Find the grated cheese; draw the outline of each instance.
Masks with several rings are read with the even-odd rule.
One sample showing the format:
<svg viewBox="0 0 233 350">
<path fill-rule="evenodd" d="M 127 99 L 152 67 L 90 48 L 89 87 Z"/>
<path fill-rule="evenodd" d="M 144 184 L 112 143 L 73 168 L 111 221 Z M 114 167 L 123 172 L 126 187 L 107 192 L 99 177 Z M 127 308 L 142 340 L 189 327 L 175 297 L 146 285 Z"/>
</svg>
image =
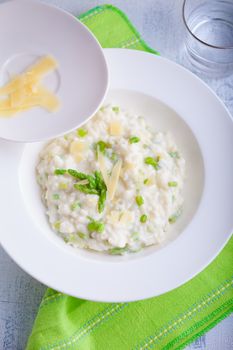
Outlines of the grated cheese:
<svg viewBox="0 0 233 350">
<path fill-rule="evenodd" d="M 78 163 L 84 160 L 84 157 L 82 153 L 78 153 L 74 155 L 74 158 L 77 163 Z"/>
<path fill-rule="evenodd" d="M 70 146 L 70 152 L 72 155 L 76 155 L 77 153 L 81 153 L 85 151 L 87 148 L 87 144 L 85 142 L 79 141 L 73 141 Z"/>
<path fill-rule="evenodd" d="M 122 131 L 122 126 L 120 122 L 118 121 L 114 121 L 110 123 L 109 130 L 110 135 L 115 136 L 119 136 L 121 135 L 123 130 Z"/>
</svg>

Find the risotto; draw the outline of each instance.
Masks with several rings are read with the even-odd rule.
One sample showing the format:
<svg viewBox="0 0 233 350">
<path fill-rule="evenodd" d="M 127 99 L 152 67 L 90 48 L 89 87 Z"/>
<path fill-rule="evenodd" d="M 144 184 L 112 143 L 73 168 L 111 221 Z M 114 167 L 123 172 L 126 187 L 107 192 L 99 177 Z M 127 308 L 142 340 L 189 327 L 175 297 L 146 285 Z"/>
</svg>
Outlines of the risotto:
<svg viewBox="0 0 233 350">
<path fill-rule="evenodd" d="M 46 207 L 50 225 L 67 243 L 75 247 L 84 248 L 114 254 L 123 254 L 127 252 L 135 252 L 144 247 L 160 243 L 166 239 L 169 226 L 175 223 L 182 211 L 183 200 L 182 193 L 185 175 L 185 162 L 172 137 L 169 133 L 159 132 L 153 132 L 146 123 L 143 117 L 130 114 L 117 106 L 108 105 L 100 109 L 96 115 L 82 127 L 64 136 L 55 139 L 45 146 L 41 153 L 36 170 L 38 182 L 41 188 L 42 199 Z"/>
</svg>

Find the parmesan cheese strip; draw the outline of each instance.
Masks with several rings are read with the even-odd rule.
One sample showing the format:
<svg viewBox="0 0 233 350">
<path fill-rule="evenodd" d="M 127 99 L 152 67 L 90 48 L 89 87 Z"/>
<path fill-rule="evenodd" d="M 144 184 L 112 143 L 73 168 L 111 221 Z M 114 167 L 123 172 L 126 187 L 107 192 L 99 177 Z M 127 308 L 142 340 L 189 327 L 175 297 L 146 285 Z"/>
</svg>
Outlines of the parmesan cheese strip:
<svg viewBox="0 0 233 350">
<path fill-rule="evenodd" d="M 14 91 L 20 89 L 28 83 L 32 83 L 36 84 L 44 75 L 53 70 L 57 68 L 57 63 L 55 59 L 51 56 L 46 56 L 44 57 L 43 57 L 36 63 L 32 66 L 25 72 L 17 76 L 11 80 L 4 86 L 0 88 L 0 95 L 5 95 L 9 94 Z"/>
<path fill-rule="evenodd" d="M 31 95 L 36 92 L 34 90 L 38 88 L 32 84 L 34 83 L 31 82 L 29 83 L 28 83 L 20 89 L 13 91 L 10 95 L 11 102 L 10 104 L 12 108 L 16 108 L 20 106 L 28 96 L 32 96 Z"/>
<path fill-rule="evenodd" d="M 10 111 L 16 110 L 17 111 L 23 110 L 28 108 L 37 106 L 41 106 L 45 108 L 49 111 L 51 112 L 57 109 L 59 105 L 59 101 L 55 95 L 44 88 L 41 87 L 38 93 L 30 96 L 24 96 L 22 104 L 20 105 L 18 109 L 15 107 L 12 108 L 12 101 L 10 96 L 9 98 L 2 100 L 0 100 L 0 110 L 1 112 L 9 110 Z"/>
<path fill-rule="evenodd" d="M 52 93 L 42 87 L 40 87 L 40 89 L 37 94 L 34 94 L 30 96 L 24 95 L 22 95 L 19 91 L 19 95 L 13 95 L 15 99 L 14 98 L 13 103 L 17 104 L 20 100 L 21 101 L 20 105 L 16 106 L 12 106 L 12 99 L 11 94 L 9 98 L 2 100 L 0 100 L 0 109 L 1 115 L 8 112 L 12 112 L 14 113 L 19 112 L 23 110 L 37 106 L 41 106 L 48 110 L 48 111 L 52 112 L 58 109 L 59 105 L 59 101 L 57 97 Z M 14 94 L 16 93 L 15 91 Z"/>
<path fill-rule="evenodd" d="M 15 114 L 28 109 L 32 107 L 30 105 L 28 106 L 25 105 L 20 107 L 21 108 L 13 107 L 12 109 L 11 104 L 11 98 L 6 98 L 8 99 L 0 100 L 0 116 L 7 117 L 13 116 Z"/>
<path fill-rule="evenodd" d="M 101 153 L 99 149 L 97 149 L 97 154 L 99 166 L 100 170 L 106 185 L 108 187 L 109 176 L 108 175 L 105 163 L 105 161 L 102 151 Z"/>
<path fill-rule="evenodd" d="M 78 163 L 84 160 L 84 158 L 83 153 L 78 153 L 74 155 L 74 158 L 77 163 Z"/>
<path fill-rule="evenodd" d="M 10 105 L 12 108 L 16 108 L 20 106 L 24 100 L 26 95 L 25 89 L 25 85 L 24 87 L 21 88 L 23 89 L 19 89 L 12 92 L 10 96 Z"/>
<path fill-rule="evenodd" d="M 39 106 L 40 105 L 49 111 L 52 112 L 56 111 L 59 108 L 60 104 L 58 99 L 56 95 L 55 95 L 51 92 L 42 86 L 41 85 L 38 87 L 38 91 L 37 94 L 34 95 L 38 97 Z"/>
<path fill-rule="evenodd" d="M 122 161 L 121 159 L 117 161 L 117 162 L 114 166 L 112 170 L 112 173 L 109 179 L 107 186 L 109 198 L 111 200 L 113 199 L 117 188 L 118 183 L 121 170 L 122 165 Z"/>
<path fill-rule="evenodd" d="M 36 77 L 30 76 L 26 75 L 28 74 L 23 74 L 15 77 L 11 80 L 4 86 L 0 88 L 0 95 L 7 95 L 13 92 L 14 91 L 22 89 L 24 86 L 30 83 L 35 83 L 39 80 L 34 78 Z"/>
<path fill-rule="evenodd" d="M 110 135 L 115 136 L 120 136 L 122 133 L 122 126 L 120 122 L 118 121 L 113 121 L 110 123 L 109 130 Z"/>
<path fill-rule="evenodd" d="M 70 152 L 72 155 L 76 155 L 77 153 L 81 153 L 85 151 L 86 151 L 87 147 L 87 144 L 85 142 L 81 141 L 72 141 L 72 143 L 70 145 Z"/>
<path fill-rule="evenodd" d="M 9 110 L 11 107 L 11 102 L 10 98 L 9 98 L 2 100 L 1 98 L 0 103 L 0 111 L 5 110 Z"/>
<path fill-rule="evenodd" d="M 27 71 L 27 75 L 29 76 L 33 76 L 39 79 L 43 77 L 43 76 L 57 68 L 58 66 L 57 62 L 52 56 L 48 55 L 43 57 L 40 60 L 30 67 L 29 68 Z"/>
<path fill-rule="evenodd" d="M 59 107 L 59 100 L 53 93 L 49 91 L 39 83 L 40 79 L 46 74 L 57 67 L 57 63 L 53 57 L 49 56 L 45 56 L 40 59 L 37 63 L 32 66 L 25 72 L 15 77 L 4 86 L 0 88 L 0 95 L 8 95 L 8 97 L 3 100 L 0 100 L 0 116 L 11 116 L 15 114 L 36 106 L 40 106 L 46 109 L 51 112 L 56 111 Z"/>
<path fill-rule="evenodd" d="M 97 152 L 98 161 L 101 173 L 106 184 L 108 193 L 108 196 L 110 200 L 113 200 L 116 190 L 120 175 L 122 165 L 122 161 L 120 160 L 115 164 L 112 170 L 111 176 L 109 178 L 107 171 L 103 154 L 98 149 Z"/>
</svg>

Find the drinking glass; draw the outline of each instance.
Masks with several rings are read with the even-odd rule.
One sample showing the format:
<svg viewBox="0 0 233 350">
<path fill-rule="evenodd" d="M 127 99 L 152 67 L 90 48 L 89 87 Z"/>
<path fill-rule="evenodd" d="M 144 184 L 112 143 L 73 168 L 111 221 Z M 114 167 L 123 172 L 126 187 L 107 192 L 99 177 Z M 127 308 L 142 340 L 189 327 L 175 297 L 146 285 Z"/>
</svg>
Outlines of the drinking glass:
<svg viewBox="0 0 233 350">
<path fill-rule="evenodd" d="M 184 0 L 183 5 L 183 20 L 186 28 L 185 39 L 185 54 L 187 59 L 195 70 L 213 78 L 229 75 L 233 73 L 233 0 Z"/>
</svg>

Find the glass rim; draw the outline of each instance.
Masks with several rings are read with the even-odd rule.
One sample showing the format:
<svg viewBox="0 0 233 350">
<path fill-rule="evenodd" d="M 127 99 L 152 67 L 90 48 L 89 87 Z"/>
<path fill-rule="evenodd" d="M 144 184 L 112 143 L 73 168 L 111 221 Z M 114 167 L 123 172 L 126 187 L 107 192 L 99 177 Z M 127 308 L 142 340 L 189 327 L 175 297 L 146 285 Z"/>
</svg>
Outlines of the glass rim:
<svg viewBox="0 0 233 350">
<path fill-rule="evenodd" d="M 211 48 L 220 49 L 222 50 L 233 49 L 233 46 L 218 46 L 210 44 L 196 36 L 192 31 L 189 26 L 186 20 L 185 11 L 185 7 L 188 0 L 183 0 L 182 11 L 182 18 L 186 28 L 191 35 L 193 37 L 198 41 L 203 44 Z"/>
</svg>

